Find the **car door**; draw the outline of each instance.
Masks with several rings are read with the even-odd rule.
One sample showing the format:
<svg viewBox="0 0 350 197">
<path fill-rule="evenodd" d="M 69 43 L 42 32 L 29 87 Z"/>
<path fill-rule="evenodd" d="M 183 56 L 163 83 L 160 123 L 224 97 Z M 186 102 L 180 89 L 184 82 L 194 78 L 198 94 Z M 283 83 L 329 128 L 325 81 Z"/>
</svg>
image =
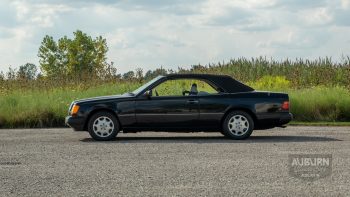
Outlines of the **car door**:
<svg viewBox="0 0 350 197">
<path fill-rule="evenodd" d="M 208 129 L 216 129 L 221 127 L 221 122 L 226 110 L 229 106 L 230 102 L 228 98 L 225 98 L 225 96 L 221 94 L 212 94 L 214 95 L 210 95 L 200 96 L 198 97 L 200 104 L 200 117 L 198 123 L 199 124 Z"/>
<path fill-rule="evenodd" d="M 135 110 L 137 125 L 139 127 L 148 128 L 152 129 L 153 128 L 185 128 L 183 129 L 189 128 L 195 126 L 195 122 L 199 120 L 199 101 L 197 96 L 153 96 L 149 97 L 144 97 L 140 99 L 135 102 Z"/>
</svg>

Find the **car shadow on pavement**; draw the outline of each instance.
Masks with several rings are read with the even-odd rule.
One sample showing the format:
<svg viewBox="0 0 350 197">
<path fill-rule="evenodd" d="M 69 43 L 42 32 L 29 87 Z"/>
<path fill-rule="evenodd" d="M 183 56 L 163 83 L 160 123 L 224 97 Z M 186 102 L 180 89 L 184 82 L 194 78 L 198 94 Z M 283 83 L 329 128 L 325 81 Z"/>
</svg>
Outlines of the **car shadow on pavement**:
<svg viewBox="0 0 350 197">
<path fill-rule="evenodd" d="M 170 137 L 156 136 L 152 137 L 148 136 L 142 137 L 143 136 L 128 137 L 130 136 L 124 137 L 118 137 L 114 140 L 110 141 L 95 141 L 91 138 L 87 138 L 80 140 L 81 142 L 104 143 L 272 143 L 305 142 L 320 142 L 339 141 L 343 141 L 338 139 L 329 137 L 315 136 L 252 136 L 245 140 L 230 140 L 223 136 L 178 136 Z"/>
</svg>

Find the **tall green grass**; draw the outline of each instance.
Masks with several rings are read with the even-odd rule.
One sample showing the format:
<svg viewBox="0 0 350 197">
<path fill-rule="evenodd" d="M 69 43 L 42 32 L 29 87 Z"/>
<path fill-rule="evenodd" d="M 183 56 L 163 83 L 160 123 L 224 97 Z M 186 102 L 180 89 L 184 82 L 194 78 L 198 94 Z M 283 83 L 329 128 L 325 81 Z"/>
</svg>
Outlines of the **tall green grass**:
<svg viewBox="0 0 350 197">
<path fill-rule="evenodd" d="M 291 110 L 294 115 L 295 120 L 298 121 L 310 122 L 311 121 L 350 121 L 350 92 L 347 88 L 337 86 L 333 87 L 318 86 L 311 88 L 306 89 L 290 90 L 286 90 L 289 94 L 291 103 Z"/>
<path fill-rule="evenodd" d="M 0 127 L 5 127 L 9 128 L 18 127 L 45 127 L 64 126 L 64 119 L 67 114 L 70 103 L 74 100 L 91 97 L 106 95 L 111 95 L 120 94 L 134 90 L 138 85 L 138 83 L 127 83 L 108 83 L 90 87 L 78 88 L 80 87 L 68 87 L 58 88 L 39 90 L 35 89 L 23 90 L 14 90 L 9 93 L 0 96 Z"/>
<path fill-rule="evenodd" d="M 250 59 L 244 58 L 231 59 L 231 61 L 213 64 L 209 64 L 205 66 L 201 65 L 195 65 L 190 69 L 180 69 L 180 72 L 185 73 L 202 73 L 225 74 L 233 77 L 244 82 L 256 81 L 265 76 L 283 76 L 290 81 L 292 88 L 301 88 L 317 86 L 319 85 L 332 86 L 336 85 L 350 88 L 350 57 L 343 57 L 341 61 L 337 62 L 334 61 L 330 58 L 321 58 L 312 60 L 304 59 L 298 59 L 292 60 L 288 59 L 279 61 L 273 59 L 269 59 L 265 57 L 259 57 Z"/>
<path fill-rule="evenodd" d="M 21 127 L 51 127 L 64 126 L 64 119 L 67 114 L 68 107 L 73 100 L 90 97 L 108 95 L 120 94 L 134 90 L 141 84 L 136 82 L 123 82 L 119 83 L 108 83 L 86 88 L 78 88 L 70 87 L 56 88 L 44 90 L 14 90 L 10 93 L 4 94 L 0 96 L 0 126 L 8 128 Z M 295 120 L 304 122 L 325 121 L 350 121 L 350 90 L 340 86 L 330 87 L 320 86 L 309 88 L 298 89 L 286 88 L 287 82 L 279 77 L 275 78 L 271 77 L 265 77 L 265 81 L 261 80 L 256 82 L 250 82 L 250 85 L 261 90 L 269 90 L 289 93 L 291 104 L 291 111 L 294 115 Z M 264 83 L 269 84 L 268 80 L 279 80 L 282 82 L 264 87 Z M 171 87 L 162 87 L 167 90 L 171 90 Z"/>
<path fill-rule="evenodd" d="M 257 81 L 253 82 L 248 82 L 248 84 L 258 90 L 267 90 L 281 92 L 285 92 L 289 94 L 291 105 L 291 111 L 294 115 L 294 120 L 297 121 L 309 122 L 322 121 L 334 122 L 335 121 L 350 121 L 350 90 L 342 86 L 327 86 L 321 85 L 312 87 L 304 88 L 296 89 L 298 88 L 292 88 L 290 82 L 283 76 L 265 76 Z"/>
<path fill-rule="evenodd" d="M 183 73 L 205 73 L 224 74 L 229 75 L 249 85 L 258 90 L 266 90 L 289 93 L 291 104 L 291 111 L 294 115 L 295 120 L 305 122 L 326 121 L 330 122 L 339 121 L 350 121 L 350 60 L 347 56 L 342 63 L 334 63 L 331 59 L 327 58 L 312 60 L 292 60 L 277 61 L 260 57 L 253 59 L 238 58 L 225 63 L 211 64 L 204 66 L 198 65 L 186 70 L 180 68 L 178 72 Z M 53 80 L 42 78 L 28 81 L 22 80 L 0 80 L 0 127 L 14 128 L 15 127 L 41 127 L 64 126 L 64 117 L 66 116 L 69 105 L 73 100 L 90 97 L 98 96 L 119 94 L 132 91 L 143 83 L 148 80 L 140 78 L 131 80 L 113 79 L 104 80 L 96 79 L 86 76 L 85 79 L 56 78 Z M 169 95 L 174 88 L 168 86 L 163 88 Z M 189 88 L 191 86 L 187 83 L 180 86 Z"/>
</svg>

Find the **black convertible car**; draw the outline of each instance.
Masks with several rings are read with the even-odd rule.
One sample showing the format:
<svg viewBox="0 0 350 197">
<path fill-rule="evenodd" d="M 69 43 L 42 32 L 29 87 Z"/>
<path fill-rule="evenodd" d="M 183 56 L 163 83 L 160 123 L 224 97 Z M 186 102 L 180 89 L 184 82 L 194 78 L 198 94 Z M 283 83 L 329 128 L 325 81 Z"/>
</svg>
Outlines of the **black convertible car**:
<svg viewBox="0 0 350 197">
<path fill-rule="evenodd" d="M 106 96 L 79 100 L 72 102 L 69 111 L 69 116 L 66 117 L 66 124 L 78 131 L 88 131 L 93 139 L 98 140 L 110 140 L 116 137 L 119 131 L 127 132 L 150 131 L 178 131 L 182 132 L 203 131 L 219 131 L 228 138 L 235 139 L 244 139 L 250 136 L 254 129 L 266 129 L 284 125 L 291 121 L 292 115 L 289 111 L 289 99 L 288 94 L 256 91 L 252 88 L 228 76 L 222 75 L 196 74 L 170 74 L 172 75 L 159 76 L 150 81 L 134 91 L 123 95 Z"/>
</svg>

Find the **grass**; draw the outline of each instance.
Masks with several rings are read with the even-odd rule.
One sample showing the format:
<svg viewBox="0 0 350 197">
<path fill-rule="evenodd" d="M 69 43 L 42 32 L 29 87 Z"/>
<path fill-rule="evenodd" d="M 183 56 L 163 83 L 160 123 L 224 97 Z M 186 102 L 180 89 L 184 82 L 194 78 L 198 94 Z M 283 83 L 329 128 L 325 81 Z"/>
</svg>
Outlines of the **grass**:
<svg viewBox="0 0 350 197">
<path fill-rule="evenodd" d="M 121 82 L 119 83 L 107 83 L 90 87 L 67 87 L 42 90 L 31 89 L 25 90 L 14 90 L 9 93 L 4 94 L 0 96 L 0 123 L 1 127 L 11 128 L 18 127 L 48 127 L 63 126 L 64 118 L 67 114 L 68 107 L 73 100 L 90 97 L 106 95 L 120 94 L 131 91 L 141 84 L 136 82 Z M 297 125 L 303 124 L 310 125 L 346 125 L 345 121 L 350 121 L 350 92 L 346 88 L 337 86 L 333 87 L 317 86 L 317 87 L 301 89 L 285 89 L 285 92 L 289 93 L 291 104 L 291 111 L 294 115 L 295 121 L 297 121 L 290 124 Z M 281 86 L 276 83 L 276 87 L 269 87 L 270 90 L 277 91 L 281 91 Z M 258 81 L 255 86 L 259 86 L 262 82 Z M 172 88 L 166 87 L 162 87 L 168 90 Z M 282 79 L 282 84 L 286 84 Z M 249 84 L 254 86 L 254 82 Z"/>
<path fill-rule="evenodd" d="M 309 122 L 320 121 L 333 122 L 338 121 L 342 122 L 346 121 L 350 121 L 350 92 L 346 88 L 337 86 L 335 87 L 329 87 L 320 86 L 312 88 L 286 91 L 289 93 L 291 102 L 291 110 L 294 115 L 295 113 L 295 120 L 298 121 Z"/>
<path fill-rule="evenodd" d="M 350 122 L 304 122 L 296 121 L 292 121 L 287 125 L 298 126 L 350 126 Z"/>
<path fill-rule="evenodd" d="M 299 59 L 294 61 L 287 60 L 277 61 L 260 57 L 253 59 L 238 58 L 225 63 L 210 64 L 206 66 L 197 65 L 187 70 L 179 68 L 179 73 L 208 73 L 229 75 L 248 84 L 258 90 L 266 90 L 289 93 L 291 103 L 291 111 L 294 115 L 294 121 L 290 124 L 297 125 L 303 124 L 312 125 L 347 125 L 350 121 L 350 57 L 345 58 L 342 63 L 335 63 L 329 58 L 322 58 L 315 60 L 303 60 Z M 41 78 L 29 81 L 21 80 L 4 80 L 0 78 L 0 127 L 12 128 L 17 127 L 44 127 L 63 126 L 69 105 L 73 100 L 90 97 L 119 94 L 132 91 L 150 78 L 146 74 L 145 79 L 137 78 L 126 80 L 117 79 L 101 80 L 88 76 L 84 79 L 72 79 L 63 77 L 52 80 Z M 170 83 L 159 89 L 159 91 L 163 90 L 168 94 L 174 93 L 174 84 Z M 166 71 L 157 68 L 151 75 L 157 75 Z M 179 87 L 191 87 L 187 82 L 176 86 Z M 203 85 L 198 82 L 199 88 Z"/>
<path fill-rule="evenodd" d="M 73 100 L 84 98 L 106 95 L 119 94 L 131 91 L 137 87 L 137 83 L 122 83 L 118 84 L 108 83 L 106 84 L 102 84 L 94 87 L 84 88 L 70 88 L 66 87 L 62 88 L 57 88 L 46 90 L 15 90 L 5 95 L 0 95 L 0 126 L 8 128 L 21 127 L 45 127 L 64 126 L 64 119 L 67 114 L 68 107 Z"/>
<path fill-rule="evenodd" d="M 342 86 L 350 88 L 350 57 L 343 57 L 342 61 L 338 62 L 334 62 L 331 58 L 321 58 L 312 60 L 304 59 L 299 59 L 293 60 L 287 59 L 280 61 L 263 57 L 249 59 L 245 58 L 230 59 L 230 61 L 221 63 L 211 64 L 205 66 L 197 65 L 188 70 L 180 69 L 180 72 L 187 73 L 187 72 L 196 73 L 205 73 L 224 74 L 229 75 L 243 82 L 256 81 L 266 76 L 283 76 L 290 81 L 291 86 L 294 88 L 304 88 L 322 85 L 327 86 Z"/>
</svg>

